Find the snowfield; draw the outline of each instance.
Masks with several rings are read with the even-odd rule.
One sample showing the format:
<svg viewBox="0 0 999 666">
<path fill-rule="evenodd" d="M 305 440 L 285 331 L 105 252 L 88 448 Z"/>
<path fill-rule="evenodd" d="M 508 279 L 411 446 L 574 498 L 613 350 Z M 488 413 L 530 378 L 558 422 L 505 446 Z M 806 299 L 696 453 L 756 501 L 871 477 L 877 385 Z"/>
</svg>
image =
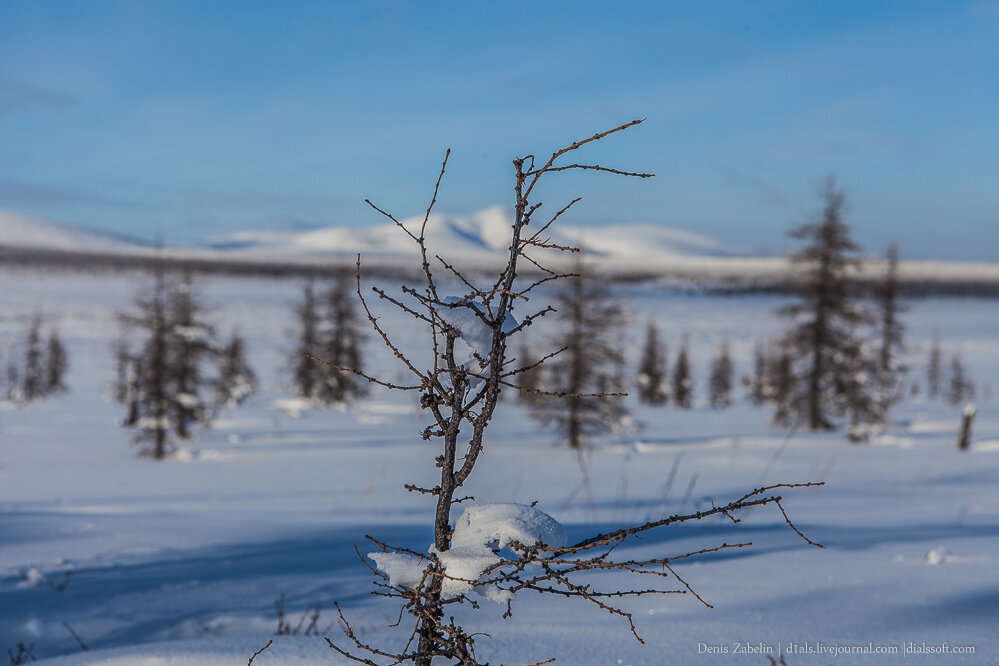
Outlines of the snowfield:
<svg viewBox="0 0 999 666">
<path fill-rule="evenodd" d="M 721 505 L 771 483 L 822 481 L 825 486 L 784 491 L 783 505 L 799 530 L 825 548 L 812 547 L 790 530 L 775 505 L 742 513 L 738 525 L 723 517 L 657 530 L 615 554 L 636 558 L 679 554 L 728 543 L 753 544 L 682 561 L 674 567 L 710 608 L 689 593 L 623 599 L 645 644 L 632 637 L 627 621 L 579 600 L 518 595 L 511 620 L 501 618 L 506 605 L 452 606 L 467 630 L 485 633 L 475 643 L 482 662 L 522 666 L 554 657 L 566 665 L 768 664 L 783 655 L 787 664 L 999 664 L 999 355 L 999 308 L 994 300 L 928 299 L 908 303 L 909 364 L 920 391 L 894 411 L 894 426 L 867 445 L 849 444 L 843 434 L 791 432 L 769 426 L 769 409 L 751 407 L 738 385 L 733 407 L 717 411 L 706 405 L 706 370 L 723 337 L 728 339 L 739 377 L 751 371 L 753 346 L 781 329 L 773 310 L 789 300 L 781 296 L 712 296 L 673 292 L 647 284 L 614 287 L 631 315 L 625 343 L 633 376 L 648 318 L 655 320 L 674 360 L 682 335 L 689 335 L 697 401 L 693 410 L 645 407 L 628 398 L 636 429 L 595 442 L 585 457 L 593 496 L 587 496 L 577 458 L 528 417 L 526 409 L 505 393 L 486 438 L 484 453 L 463 492 L 476 497 L 470 514 L 451 516 L 469 538 L 455 566 L 467 573 L 489 558 L 481 543 L 526 536 L 575 542 L 591 534 L 665 515 Z M 133 432 L 116 425 L 124 410 L 109 398 L 117 312 L 131 307 L 137 288 L 152 281 L 139 273 L 84 274 L 0 271 L 0 368 L 20 354 L 27 318 L 37 310 L 59 330 L 70 356 L 69 392 L 22 407 L 0 401 L 0 651 L 24 645 L 40 663 L 59 665 L 241 665 L 273 639 L 253 665 L 348 664 L 308 629 L 307 609 L 319 606 L 318 632 L 346 647 L 334 600 L 365 642 L 399 647 L 406 640 L 394 602 L 373 596 L 366 535 L 424 553 L 432 541 L 433 502 L 402 484 L 433 485 L 435 451 L 418 436 L 426 423 L 414 394 L 376 390 L 349 410 L 316 410 L 292 398 L 289 369 L 301 280 L 198 277 L 194 282 L 221 339 L 238 327 L 262 390 L 247 403 L 223 412 L 169 461 L 138 457 Z M 924 363 L 934 334 L 940 335 L 946 369 L 958 351 L 979 390 L 971 450 L 959 453 L 954 447 L 963 407 L 926 398 Z M 365 349 L 370 372 L 390 382 L 404 378 L 387 348 L 370 336 Z M 422 349 L 419 330 L 396 313 L 380 308 L 384 323 L 407 349 Z M 618 573 L 592 576 L 594 589 L 615 591 L 646 584 Z M 298 636 L 275 636 L 279 599 L 293 628 L 304 617 Z M 528 339 L 541 344 L 544 321 L 527 330 Z"/>
</svg>

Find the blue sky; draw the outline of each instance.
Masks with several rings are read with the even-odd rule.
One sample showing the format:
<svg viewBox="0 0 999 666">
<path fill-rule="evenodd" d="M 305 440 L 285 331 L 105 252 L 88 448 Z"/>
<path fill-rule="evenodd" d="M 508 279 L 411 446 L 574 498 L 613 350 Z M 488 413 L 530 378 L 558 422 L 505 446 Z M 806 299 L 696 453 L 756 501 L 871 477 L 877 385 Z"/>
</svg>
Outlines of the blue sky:
<svg viewBox="0 0 999 666">
<path fill-rule="evenodd" d="M 382 223 L 362 201 L 367 197 L 402 217 L 424 210 L 445 148 L 453 151 L 439 201 L 441 211 L 461 214 L 512 201 L 511 158 L 528 153 L 546 154 L 566 143 L 641 116 L 647 123 L 585 153 L 594 162 L 657 173 L 651 182 L 588 174 L 560 174 L 542 193 L 547 208 L 582 193 L 574 223 L 651 222 L 694 231 L 748 247 L 775 251 L 792 245 L 784 232 L 817 211 L 817 186 L 833 173 L 850 200 L 848 219 L 868 253 L 879 253 L 896 240 L 904 257 L 999 261 L 999 1 L 971 2 L 587 2 L 185 2 L 0 0 L 0 208 L 153 239 L 159 230 L 169 243 L 188 243 L 238 230 Z"/>
</svg>

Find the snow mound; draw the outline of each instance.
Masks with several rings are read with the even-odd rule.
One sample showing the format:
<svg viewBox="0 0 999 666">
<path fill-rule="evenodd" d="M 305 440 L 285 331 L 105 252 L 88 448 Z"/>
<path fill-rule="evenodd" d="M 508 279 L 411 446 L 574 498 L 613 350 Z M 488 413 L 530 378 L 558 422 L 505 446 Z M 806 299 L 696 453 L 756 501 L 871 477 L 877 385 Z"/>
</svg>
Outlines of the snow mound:
<svg viewBox="0 0 999 666">
<path fill-rule="evenodd" d="M 431 547 L 430 552 L 435 553 L 443 566 L 446 577 L 442 585 L 442 597 L 450 598 L 469 593 L 484 574 L 488 578 L 487 568 L 504 561 L 499 552 L 514 545 L 529 546 L 541 543 L 551 547 L 564 547 L 567 541 L 567 535 L 562 525 L 548 514 L 529 505 L 508 503 L 473 505 L 467 507 L 456 523 L 452 537 L 451 549 L 442 553 Z M 415 587 L 421 582 L 428 562 L 418 557 L 402 553 L 375 552 L 368 554 L 379 570 L 389 576 L 390 584 L 405 587 Z M 498 603 L 505 603 L 513 597 L 511 593 L 491 585 L 479 585 L 476 590 L 487 598 Z"/>
<path fill-rule="evenodd" d="M 950 559 L 950 555 L 948 551 L 945 547 L 941 546 L 928 551 L 924 559 L 928 565 L 938 565 L 946 563 Z"/>
</svg>

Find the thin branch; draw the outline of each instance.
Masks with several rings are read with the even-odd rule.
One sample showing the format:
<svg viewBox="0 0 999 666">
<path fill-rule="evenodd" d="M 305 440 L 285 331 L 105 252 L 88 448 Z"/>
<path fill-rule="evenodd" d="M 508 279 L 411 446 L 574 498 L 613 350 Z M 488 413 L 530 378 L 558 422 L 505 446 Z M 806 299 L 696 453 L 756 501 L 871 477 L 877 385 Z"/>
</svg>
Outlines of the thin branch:
<svg viewBox="0 0 999 666">
<path fill-rule="evenodd" d="M 808 543 L 819 548 L 824 548 L 824 546 L 811 540 L 802 533 L 793 523 L 788 516 L 781 503 L 780 498 L 776 498 L 775 502 L 782 514 L 786 522 L 796 534 Z"/>
<path fill-rule="evenodd" d="M 273 640 L 269 640 L 269 642 L 262 648 L 253 654 L 249 659 L 247 666 L 251 666 L 254 659 L 266 650 L 273 644 Z"/>
<path fill-rule="evenodd" d="M 532 389 L 516 385 L 501 379 L 499 383 L 505 386 L 521 391 L 543 396 L 560 397 L 587 398 L 612 397 L 626 397 L 628 393 L 583 393 L 561 392 L 546 391 L 538 389 Z"/>
<path fill-rule="evenodd" d="M 629 172 L 601 166 L 599 165 L 577 164 L 573 164 L 557 167 L 550 167 L 545 170 L 546 173 L 564 171 L 572 169 L 594 170 L 632 177 L 645 178 L 653 177 L 656 175 L 651 173 Z"/>
<path fill-rule="evenodd" d="M 370 323 L 375 330 L 397 358 L 401 360 L 410 370 L 414 374 L 422 380 L 422 386 L 426 386 L 428 380 L 423 374 L 419 372 L 404 354 L 392 343 L 390 339 L 378 323 L 376 318 L 372 314 L 368 305 L 362 294 L 360 286 L 360 254 L 357 254 L 356 269 L 355 275 L 356 281 L 356 292 L 362 304 L 364 310 Z"/>
<path fill-rule="evenodd" d="M 403 385 L 398 385 L 380 380 L 355 369 L 334 364 L 323 360 L 309 354 L 304 355 L 313 361 L 329 367 L 336 370 L 353 374 L 368 381 L 390 389 L 401 390 L 422 390 L 424 386 L 414 385 L 409 386 Z"/>
<path fill-rule="evenodd" d="M 699 601 L 708 608 L 713 608 L 713 606 L 700 597 L 686 581 L 676 573 L 674 569 L 667 563 L 663 563 L 663 567 L 669 571 L 680 583 L 684 585 L 689 592 Z"/>
<path fill-rule="evenodd" d="M 533 157 L 532 160 L 532 169 L 523 174 L 524 178 L 532 178 L 523 195 L 524 200 L 528 199 L 541 176 L 548 171 L 555 161 L 562 155 L 575 150 L 589 143 L 600 140 L 605 137 L 633 126 L 642 123 L 646 119 L 637 119 L 609 130 L 597 133 L 590 137 L 573 143 L 566 147 L 555 152 L 544 166 L 539 169 L 533 169 Z"/>
</svg>

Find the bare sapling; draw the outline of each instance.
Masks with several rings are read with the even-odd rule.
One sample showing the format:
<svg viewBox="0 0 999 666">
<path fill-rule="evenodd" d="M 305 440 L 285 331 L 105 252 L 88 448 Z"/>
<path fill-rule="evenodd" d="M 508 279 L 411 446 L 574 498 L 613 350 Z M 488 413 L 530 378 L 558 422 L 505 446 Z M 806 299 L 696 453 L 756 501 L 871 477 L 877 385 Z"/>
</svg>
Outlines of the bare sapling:
<svg viewBox="0 0 999 666">
<path fill-rule="evenodd" d="M 435 499 L 434 542 L 424 553 L 367 537 L 377 550 L 369 555 L 377 595 L 399 601 L 399 625 L 408 627 L 394 646 L 371 644 L 362 640 L 337 605 L 348 643 L 343 646 L 326 639 L 332 649 L 351 661 L 368 665 L 409 663 L 430 666 L 436 657 L 461 666 L 483 666 L 476 652 L 477 632 L 464 626 L 449 612 L 455 604 L 477 609 L 482 598 L 505 605 L 508 617 L 518 592 L 528 591 L 582 600 L 625 620 L 640 642 L 631 614 L 617 604 L 622 598 L 664 594 L 690 594 L 707 605 L 677 573 L 674 564 L 692 556 L 750 546 L 749 542 L 712 544 L 695 552 L 662 555 L 647 559 L 629 559 L 618 547 L 649 531 L 718 515 L 738 523 L 737 510 L 774 503 L 789 526 L 807 542 L 816 546 L 796 529 L 782 508 L 782 491 L 821 483 L 782 484 L 756 489 L 727 504 L 691 514 L 670 516 L 596 535 L 570 545 L 559 522 L 533 505 L 470 503 L 456 520 L 451 514 L 456 505 L 470 499 L 459 492 L 480 460 L 486 432 L 504 388 L 552 396 L 596 399 L 608 395 L 553 393 L 521 386 L 521 377 L 560 353 L 560 349 L 526 365 L 506 356 L 511 338 L 555 310 L 552 306 L 531 301 L 537 287 L 570 276 L 551 261 L 560 254 L 579 250 L 552 242 L 549 229 L 579 201 L 578 197 L 543 219 L 534 196 L 541 178 L 563 171 L 586 170 L 644 179 L 653 175 L 584 163 L 571 162 L 565 157 L 592 143 L 643 122 L 636 120 L 570 144 L 543 161 L 531 155 L 513 160 L 515 201 L 508 256 L 492 281 L 480 283 L 428 247 L 425 234 L 451 151 L 445 156 L 422 224 L 408 226 L 366 199 L 373 209 L 391 220 L 413 241 L 421 260 L 420 287 L 403 285 L 398 296 L 372 286 L 374 296 L 422 325 L 432 357 L 423 368 L 386 331 L 361 287 L 361 262 L 358 256 L 355 276 L 357 295 L 371 328 L 413 378 L 408 382 L 389 382 L 355 369 L 321 361 L 335 370 L 349 372 L 390 390 L 419 392 L 421 407 L 429 419 L 421 438 L 434 444 L 439 478 L 428 484 L 406 484 L 407 490 Z M 578 577 L 600 570 L 627 571 L 654 583 L 636 589 L 599 591 Z M 461 285 L 463 296 L 446 296 L 442 287 L 444 280 Z"/>
</svg>

